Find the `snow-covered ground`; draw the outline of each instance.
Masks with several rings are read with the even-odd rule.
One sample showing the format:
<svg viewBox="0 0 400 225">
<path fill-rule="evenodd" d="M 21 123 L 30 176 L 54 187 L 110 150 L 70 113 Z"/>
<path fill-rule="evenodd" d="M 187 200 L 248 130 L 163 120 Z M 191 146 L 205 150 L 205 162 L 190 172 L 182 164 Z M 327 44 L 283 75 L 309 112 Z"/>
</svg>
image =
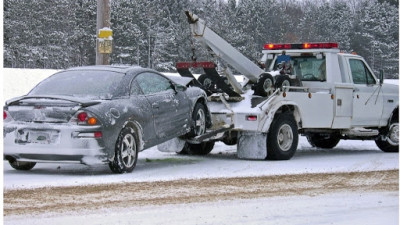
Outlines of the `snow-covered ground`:
<svg viewBox="0 0 400 225">
<path fill-rule="evenodd" d="M 111 173 L 107 165 L 101 165 L 89 167 L 77 164 L 38 164 L 30 171 L 16 171 L 5 162 L 4 169 L 4 189 L 58 186 L 68 186 L 109 183 L 188 179 L 253 176 L 311 173 L 320 173 L 343 172 L 399 169 L 398 153 L 385 153 L 379 150 L 373 141 L 341 141 L 337 147 L 331 150 L 316 149 L 309 146 L 305 138 L 301 136 L 298 151 L 291 160 L 284 161 L 242 160 L 236 158 L 236 146 L 227 146 L 220 142 L 208 156 L 180 156 L 174 153 L 166 153 L 160 152 L 155 148 L 148 149 L 140 153 L 136 168 L 132 173 L 117 175 Z"/>
<path fill-rule="evenodd" d="M 28 223 L 32 225 L 43 224 L 116 224 L 123 225 L 134 224 L 149 225 L 158 224 L 162 225 L 169 224 L 183 225 L 194 224 L 216 224 L 220 225 L 245 224 L 257 224 L 261 225 L 268 224 L 293 225 L 315 224 L 322 225 L 326 224 L 359 225 L 393 225 L 398 224 L 398 196 L 392 193 L 381 192 L 375 193 L 355 193 L 350 192 L 346 193 L 338 193 L 316 196 L 290 196 L 255 199 L 222 201 L 209 203 L 201 203 L 170 205 L 137 207 L 114 210 L 105 208 L 94 213 L 78 212 L 56 216 L 45 216 L 29 217 L 5 217 L 4 224 L 22 225 Z"/>
</svg>

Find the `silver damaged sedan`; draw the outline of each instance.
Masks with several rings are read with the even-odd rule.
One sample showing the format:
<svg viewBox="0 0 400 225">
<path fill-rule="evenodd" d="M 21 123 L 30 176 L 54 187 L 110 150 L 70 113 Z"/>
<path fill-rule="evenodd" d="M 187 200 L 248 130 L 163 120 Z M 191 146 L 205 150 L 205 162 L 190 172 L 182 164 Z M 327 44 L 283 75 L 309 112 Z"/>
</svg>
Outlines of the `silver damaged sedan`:
<svg viewBox="0 0 400 225">
<path fill-rule="evenodd" d="M 4 127 L 4 159 L 9 161 L 10 165 L 17 170 L 31 170 L 37 162 L 57 162 L 90 164 L 107 163 L 114 173 L 132 172 L 137 162 L 138 152 L 177 137 L 185 139 L 204 134 L 206 128 L 211 126 L 210 114 L 206 102 L 206 93 L 198 87 L 187 87 L 192 79 L 179 77 L 167 77 L 153 70 L 137 67 L 107 66 L 89 66 L 69 69 L 55 74 L 40 83 L 26 95 L 7 101 L 3 111 Z M 186 144 L 196 149 L 201 148 L 201 144 Z"/>
</svg>

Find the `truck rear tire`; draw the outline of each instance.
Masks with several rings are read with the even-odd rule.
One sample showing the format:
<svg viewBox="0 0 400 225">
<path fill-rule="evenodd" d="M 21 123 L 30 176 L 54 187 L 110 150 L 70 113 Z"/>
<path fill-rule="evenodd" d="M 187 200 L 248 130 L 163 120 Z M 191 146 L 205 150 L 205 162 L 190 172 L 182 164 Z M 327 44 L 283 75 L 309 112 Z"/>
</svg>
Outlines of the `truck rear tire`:
<svg viewBox="0 0 400 225">
<path fill-rule="evenodd" d="M 267 159 L 278 160 L 287 160 L 291 158 L 295 153 L 297 149 L 298 141 L 298 135 L 297 124 L 292 114 L 290 113 L 283 113 L 278 115 L 276 119 L 272 122 L 267 138 Z"/>
<path fill-rule="evenodd" d="M 212 151 L 215 143 L 214 141 L 209 141 L 211 142 L 205 142 L 198 144 L 194 144 L 186 143 L 183 149 L 179 152 L 176 153 L 180 154 L 197 155 L 206 155 Z"/>
<path fill-rule="evenodd" d="M 30 170 L 36 165 L 36 162 L 28 162 L 13 160 L 14 161 L 9 161 L 10 166 L 15 169 L 17 170 L 21 170 L 25 171 Z"/>
<path fill-rule="evenodd" d="M 340 136 L 337 134 L 327 134 L 323 135 L 315 133 L 314 134 L 310 134 L 306 135 L 307 139 L 309 143 L 312 147 L 316 147 L 320 148 L 329 149 L 333 148 L 338 144 L 340 140 Z"/>
<path fill-rule="evenodd" d="M 274 78 L 276 78 L 275 85 L 275 89 L 279 89 L 283 91 L 283 86 L 292 86 L 292 83 L 287 75 L 279 75 Z"/>
<path fill-rule="evenodd" d="M 261 74 L 259 79 L 257 83 L 255 84 L 254 93 L 256 95 L 262 96 L 263 97 L 267 97 L 274 92 L 274 81 L 273 76 L 268 73 L 264 73 L 262 74 Z"/>
</svg>

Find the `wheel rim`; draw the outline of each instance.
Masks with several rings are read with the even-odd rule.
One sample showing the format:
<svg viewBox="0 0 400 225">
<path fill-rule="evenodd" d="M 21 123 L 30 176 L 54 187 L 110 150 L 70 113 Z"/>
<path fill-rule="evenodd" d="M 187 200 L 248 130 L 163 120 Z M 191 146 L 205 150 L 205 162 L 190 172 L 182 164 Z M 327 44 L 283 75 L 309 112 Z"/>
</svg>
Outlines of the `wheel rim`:
<svg viewBox="0 0 400 225">
<path fill-rule="evenodd" d="M 205 80 L 204 78 L 203 85 L 204 87 L 209 88 L 211 87 L 213 83 L 211 79 L 207 78 Z"/>
<path fill-rule="evenodd" d="M 280 148 L 282 151 L 286 151 L 290 150 L 291 147 L 293 142 L 293 133 L 292 128 L 287 124 L 285 124 L 281 126 L 278 132 L 277 139 L 278 144 Z"/>
<path fill-rule="evenodd" d="M 263 88 L 266 93 L 268 93 L 272 91 L 273 83 L 271 79 L 266 79 L 263 84 Z"/>
<path fill-rule="evenodd" d="M 121 148 L 121 157 L 125 167 L 129 168 L 133 166 L 135 162 L 136 156 L 136 142 L 134 136 L 131 134 L 126 134 L 123 139 L 122 141 Z"/>
<path fill-rule="evenodd" d="M 282 87 L 285 86 L 289 87 L 290 85 L 290 81 L 288 80 L 284 80 L 282 83 Z"/>
<path fill-rule="evenodd" d="M 197 112 L 195 122 L 195 134 L 196 136 L 201 135 L 205 133 L 205 123 L 206 125 L 205 118 L 205 114 L 204 110 L 200 108 Z"/>
<path fill-rule="evenodd" d="M 392 124 L 389 129 L 388 140 L 388 142 L 392 145 L 399 145 L 399 124 L 397 123 L 393 124 Z"/>
</svg>

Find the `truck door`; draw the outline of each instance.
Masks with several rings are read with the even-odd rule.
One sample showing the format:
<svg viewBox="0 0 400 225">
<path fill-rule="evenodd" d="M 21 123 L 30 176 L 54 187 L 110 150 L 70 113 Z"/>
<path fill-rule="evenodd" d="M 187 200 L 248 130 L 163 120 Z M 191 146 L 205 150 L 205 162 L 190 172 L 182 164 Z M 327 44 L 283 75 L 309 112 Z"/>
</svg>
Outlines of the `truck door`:
<svg viewBox="0 0 400 225">
<path fill-rule="evenodd" d="M 383 110 L 383 95 L 381 92 L 380 86 L 365 62 L 360 59 L 356 58 L 349 58 L 349 65 L 352 79 L 354 84 L 353 107 L 353 113 L 352 126 L 378 126 Z"/>
</svg>

